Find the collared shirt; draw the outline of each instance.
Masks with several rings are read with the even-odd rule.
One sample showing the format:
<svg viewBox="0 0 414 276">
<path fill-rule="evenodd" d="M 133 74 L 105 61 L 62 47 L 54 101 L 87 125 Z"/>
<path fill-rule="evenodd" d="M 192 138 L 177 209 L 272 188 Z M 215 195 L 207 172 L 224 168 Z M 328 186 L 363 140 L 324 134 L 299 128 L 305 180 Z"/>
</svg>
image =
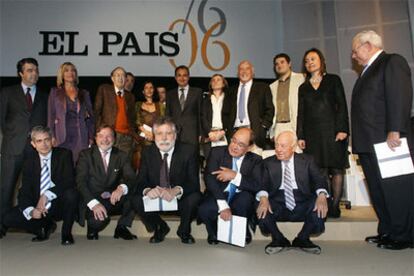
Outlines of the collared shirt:
<svg viewBox="0 0 414 276">
<path fill-rule="evenodd" d="M 222 120 L 222 116 L 221 116 L 224 99 L 224 95 L 223 93 L 217 98 L 213 93 L 211 96 L 212 114 L 212 128 L 221 129 L 223 128 Z"/>
<path fill-rule="evenodd" d="M 184 86 L 186 87 L 178 87 L 178 97 L 180 97 L 181 93 L 181 89 L 184 89 L 184 98 L 186 101 L 189 91 L 189 85 Z"/>
<path fill-rule="evenodd" d="M 115 86 L 114 85 L 115 95 L 118 96 L 118 92 L 121 92 L 121 97 L 125 96 L 124 95 L 124 89 L 120 89 Z"/>
<path fill-rule="evenodd" d="M 384 50 L 380 50 L 378 51 L 372 56 L 364 67 L 363 72 L 362 70 L 361 77 L 365 72 L 377 58 L 383 51 Z"/>
<path fill-rule="evenodd" d="M 36 85 L 30 86 L 25 85 L 22 81 L 21 85 L 23 89 L 25 95 L 26 95 L 27 89 L 28 88 L 30 88 L 30 92 L 29 92 L 31 96 L 32 102 L 33 104 L 34 102 L 34 101 L 36 93 Z"/>
<path fill-rule="evenodd" d="M 245 85 L 244 90 L 245 88 L 245 105 L 244 103 L 245 113 L 246 117 L 244 118 L 243 122 L 240 121 L 237 115 L 238 113 L 239 115 L 239 101 L 240 93 L 243 83 L 240 82 L 239 85 L 237 95 L 237 108 L 236 117 L 234 125 L 234 127 L 239 127 L 243 126 L 250 125 L 250 121 L 248 111 L 248 101 L 253 81 L 252 79 L 244 84 Z"/>
</svg>

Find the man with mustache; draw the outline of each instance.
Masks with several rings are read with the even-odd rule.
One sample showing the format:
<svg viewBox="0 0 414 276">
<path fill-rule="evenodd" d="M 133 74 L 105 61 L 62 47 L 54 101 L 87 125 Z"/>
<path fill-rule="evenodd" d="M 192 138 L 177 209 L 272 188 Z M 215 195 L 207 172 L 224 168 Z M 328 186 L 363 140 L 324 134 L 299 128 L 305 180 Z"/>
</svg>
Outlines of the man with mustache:
<svg viewBox="0 0 414 276">
<path fill-rule="evenodd" d="M 136 193 L 132 199 L 132 203 L 136 211 L 141 217 L 147 228 L 150 232 L 154 231 L 154 235 L 150 239 L 150 243 L 157 243 L 162 242 L 170 230 L 167 224 L 160 216 L 159 212 L 144 212 L 143 196 L 147 196 L 152 199 L 161 198 L 167 201 L 177 198 L 178 202 L 178 213 L 180 217 L 180 224 L 178 228 L 177 234 L 180 238 L 182 243 L 191 244 L 195 242 L 191 234 L 191 222 L 195 217 L 197 213 L 197 207 L 201 197 L 199 182 L 198 167 L 198 163 L 196 157 L 196 146 L 177 142 L 177 132 L 175 123 L 169 118 L 161 117 L 154 122 L 153 129 L 155 143 L 144 149 L 142 153 L 141 166 L 139 173 L 137 189 Z"/>
</svg>

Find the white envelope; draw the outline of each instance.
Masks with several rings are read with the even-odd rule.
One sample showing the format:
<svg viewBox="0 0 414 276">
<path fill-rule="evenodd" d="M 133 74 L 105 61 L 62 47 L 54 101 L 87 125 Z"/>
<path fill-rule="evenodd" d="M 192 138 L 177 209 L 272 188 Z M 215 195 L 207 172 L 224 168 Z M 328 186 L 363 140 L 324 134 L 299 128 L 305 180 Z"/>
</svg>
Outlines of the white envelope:
<svg viewBox="0 0 414 276">
<path fill-rule="evenodd" d="M 388 146 L 386 142 L 382 143 L 374 144 L 374 146 L 379 166 L 382 178 L 386 178 L 414 173 L 414 168 L 412 159 L 409 150 L 406 138 L 401 138 L 401 146 L 394 148 L 396 151 L 392 151 Z"/>
<path fill-rule="evenodd" d="M 244 217 L 232 215 L 231 220 L 227 221 L 222 220 L 218 215 L 217 239 L 220 241 L 238 246 L 245 247 L 246 230 L 247 224 L 247 219 Z"/>
<path fill-rule="evenodd" d="M 147 196 L 143 197 L 144 208 L 145 212 L 164 211 L 176 211 L 178 210 L 177 199 L 175 198 L 171 201 L 169 202 L 160 198 L 152 199 Z"/>
</svg>

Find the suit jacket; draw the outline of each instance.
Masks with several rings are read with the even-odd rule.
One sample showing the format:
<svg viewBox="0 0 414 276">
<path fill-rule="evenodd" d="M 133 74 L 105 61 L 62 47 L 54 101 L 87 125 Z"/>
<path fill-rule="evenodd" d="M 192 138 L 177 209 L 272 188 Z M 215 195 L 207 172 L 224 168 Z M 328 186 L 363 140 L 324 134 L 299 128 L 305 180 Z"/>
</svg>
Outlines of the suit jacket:
<svg viewBox="0 0 414 276">
<path fill-rule="evenodd" d="M 25 161 L 24 161 L 22 177 L 22 185 L 19 192 L 18 198 L 19 208 L 23 210 L 31 206 L 35 207 L 37 204 L 40 197 L 40 189 L 41 163 L 38 151 L 32 151 L 29 155 Z M 75 175 L 72 158 L 72 154 L 69 150 L 61 148 L 52 148 L 51 165 L 51 180 L 56 185 L 48 190 L 56 194 L 57 198 L 61 197 L 66 190 L 71 189 L 75 189 Z"/>
<path fill-rule="evenodd" d="M 298 154 L 294 153 L 294 162 L 295 180 L 299 190 L 305 197 L 310 198 L 316 197 L 316 191 L 319 189 L 323 189 L 328 190 L 327 181 L 322 175 L 312 156 L 304 154 Z M 263 185 L 265 189 L 269 194 L 269 199 L 277 197 L 284 196 L 284 190 L 279 189 L 282 183 L 282 165 L 280 160 L 278 160 L 276 156 L 272 156 L 265 159 L 264 162 Z"/>
<path fill-rule="evenodd" d="M 373 144 L 386 141 L 387 133 L 391 131 L 396 131 L 400 132 L 400 137 L 407 137 L 410 145 L 413 143 L 411 134 L 410 115 L 413 94 L 410 69 L 406 60 L 399 55 L 382 52 L 367 69 L 362 76 L 359 77 L 354 86 L 352 94 L 351 112 L 352 128 L 352 147 L 354 153 L 370 153 L 374 152 Z"/>
<path fill-rule="evenodd" d="M 220 182 L 212 172 L 220 169 L 220 167 L 232 168 L 232 157 L 228 151 L 228 147 L 217 147 L 212 149 L 209 157 L 205 171 L 205 180 L 207 191 L 213 195 L 217 200 L 226 200 L 227 196 L 223 193 L 229 182 Z M 262 189 L 261 174 L 262 176 L 262 158 L 258 155 L 251 152 L 247 152 L 244 158 L 239 171 L 242 176 L 241 182 L 238 188 L 240 190 L 247 191 L 255 194 Z"/>
<path fill-rule="evenodd" d="M 247 106 L 251 129 L 254 131 L 256 138 L 256 143 L 258 146 L 263 148 L 265 144 L 266 132 L 273 125 L 274 107 L 272 101 L 272 97 L 270 89 L 268 85 L 264 83 L 255 81 L 253 80 L 252 86 L 250 92 Z M 223 104 L 223 122 L 225 126 L 224 128 L 228 130 L 228 139 L 230 139 L 236 118 L 237 108 L 238 102 L 237 104 L 238 85 L 229 89 Z"/>
<path fill-rule="evenodd" d="M 208 137 L 208 133 L 209 133 L 212 127 L 212 123 L 213 113 L 211 101 L 211 95 L 209 95 L 202 99 L 201 116 L 201 135 L 204 137 Z M 222 116 L 222 122 L 223 120 L 223 108 L 221 112 Z M 223 104 L 224 106 L 224 101 Z M 223 127 L 224 129 L 224 124 Z"/>
<path fill-rule="evenodd" d="M 2 139 L 1 153 L 4 154 L 15 155 L 22 154 L 26 144 L 31 128 L 38 125 L 46 126 L 47 122 L 47 107 L 48 95 L 45 91 L 38 87 L 36 87 L 36 93 L 33 104 L 31 113 L 28 109 L 24 91 L 20 83 L 18 85 L 7 87 L 2 90 L 0 96 L 0 127 L 3 136 Z"/>
<path fill-rule="evenodd" d="M 179 94 L 178 88 L 170 90 L 166 93 L 166 108 L 165 112 L 166 116 L 171 117 L 177 125 L 179 132 L 178 141 L 191 144 L 198 145 L 198 138 L 200 134 L 200 119 L 202 96 L 202 92 L 200 88 L 190 87 L 188 92 L 183 111 L 181 108 L 179 101 Z"/>
<path fill-rule="evenodd" d="M 99 149 L 95 144 L 91 148 L 83 150 L 80 154 L 76 169 L 76 182 L 83 199 L 83 207 L 93 199 L 100 200 L 102 192 L 112 192 L 121 184 L 127 184 L 129 194 L 133 191 L 136 179 L 135 173 L 132 168 L 130 160 L 125 152 L 113 147 L 110 156 L 107 173 L 105 173 L 103 161 Z"/>
<path fill-rule="evenodd" d="M 184 197 L 194 192 L 200 192 L 198 164 L 197 159 L 198 156 L 196 148 L 194 145 L 176 142 L 172 156 L 171 163 L 169 169 L 169 179 L 171 187 L 180 186 L 183 188 L 183 197 Z M 143 149 L 141 160 L 141 166 L 139 172 L 138 179 L 137 194 L 141 196 L 145 188 L 154 188 L 159 185 L 160 179 L 160 172 L 162 161 L 161 153 L 155 144 L 148 146 Z"/>
<path fill-rule="evenodd" d="M 305 80 L 304 75 L 299 73 L 291 72 L 289 87 L 289 107 L 290 123 L 292 127 L 294 132 L 296 132 L 297 119 L 298 109 L 298 95 L 299 87 Z M 274 114 L 273 120 L 273 124 L 270 129 L 270 136 L 272 137 L 278 135 L 277 128 L 276 120 L 277 110 L 277 100 L 279 80 L 277 80 L 271 84 L 270 87 L 272 95 L 273 103 L 275 109 Z"/>
<path fill-rule="evenodd" d="M 114 128 L 117 113 L 118 109 L 117 106 L 115 89 L 113 85 L 108 84 L 104 84 L 99 86 L 95 99 L 94 109 L 96 124 L 96 128 L 97 128 L 103 125 L 109 125 Z M 134 133 L 136 128 L 135 123 L 136 119 L 135 106 L 135 99 L 134 95 L 130 92 L 124 89 L 125 107 L 127 118 L 131 133 Z"/>
<path fill-rule="evenodd" d="M 48 126 L 51 130 L 53 136 L 56 140 L 58 146 L 66 141 L 66 124 L 67 102 L 66 94 L 64 88 L 60 88 L 54 87 L 49 94 L 48 107 Z M 88 90 L 80 89 L 78 91 L 78 97 L 80 104 L 79 117 L 79 125 L 81 140 L 83 145 L 88 145 L 89 139 L 94 139 L 94 119 L 91 101 Z"/>
</svg>

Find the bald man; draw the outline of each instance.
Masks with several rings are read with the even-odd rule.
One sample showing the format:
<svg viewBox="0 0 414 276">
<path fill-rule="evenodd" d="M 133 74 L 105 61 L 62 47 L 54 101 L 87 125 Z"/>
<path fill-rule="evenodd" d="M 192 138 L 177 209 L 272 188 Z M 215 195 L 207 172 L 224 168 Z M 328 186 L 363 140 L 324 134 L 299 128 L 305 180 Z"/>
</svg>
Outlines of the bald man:
<svg viewBox="0 0 414 276">
<path fill-rule="evenodd" d="M 205 223 L 208 234 L 207 240 L 209 244 L 217 244 L 216 230 L 218 215 L 225 221 L 230 220 L 232 215 L 244 216 L 248 219 L 254 214 L 254 196 L 261 188 L 262 159 L 259 155 L 249 152 L 254 143 L 254 134 L 252 130 L 248 128 L 241 128 L 236 131 L 231 139 L 228 147 L 213 147 L 210 153 L 205 171 L 205 181 L 207 190 L 205 199 L 199 208 L 199 217 L 202 222 Z M 246 244 L 250 243 L 251 239 L 251 234 L 247 228 L 246 235 Z"/>
<path fill-rule="evenodd" d="M 257 147 L 263 148 L 265 144 L 266 134 L 268 130 L 273 124 L 274 108 L 272 101 L 272 95 L 268 84 L 253 80 L 254 74 L 254 67 L 249 61 L 245 60 L 238 65 L 238 71 L 239 85 L 230 88 L 224 99 L 222 113 L 223 126 L 230 139 L 232 132 L 242 127 L 248 127 L 252 129 L 256 138 L 255 141 Z M 260 149 L 256 151 L 260 153 Z"/>
<path fill-rule="evenodd" d="M 327 184 L 326 180 L 320 173 L 319 169 L 311 156 L 304 154 L 296 154 L 295 150 L 297 146 L 297 138 L 295 133 L 291 131 L 283 131 L 275 139 L 275 151 L 276 155 L 265 159 L 263 162 L 263 183 L 264 189 L 257 194 L 256 199 L 260 202 L 256 211 L 259 222 L 259 226 L 263 233 L 270 234 L 272 238 L 272 242 L 265 247 L 265 253 L 270 254 L 277 253 L 293 247 L 309 253 L 320 254 L 321 248 L 317 245 L 311 242 L 309 238 L 311 234 L 321 234 L 324 230 L 324 219 L 327 213 Z M 281 233 L 277 226 L 278 221 L 304 221 L 303 227 L 291 244 L 289 240 Z"/>
</svg>

